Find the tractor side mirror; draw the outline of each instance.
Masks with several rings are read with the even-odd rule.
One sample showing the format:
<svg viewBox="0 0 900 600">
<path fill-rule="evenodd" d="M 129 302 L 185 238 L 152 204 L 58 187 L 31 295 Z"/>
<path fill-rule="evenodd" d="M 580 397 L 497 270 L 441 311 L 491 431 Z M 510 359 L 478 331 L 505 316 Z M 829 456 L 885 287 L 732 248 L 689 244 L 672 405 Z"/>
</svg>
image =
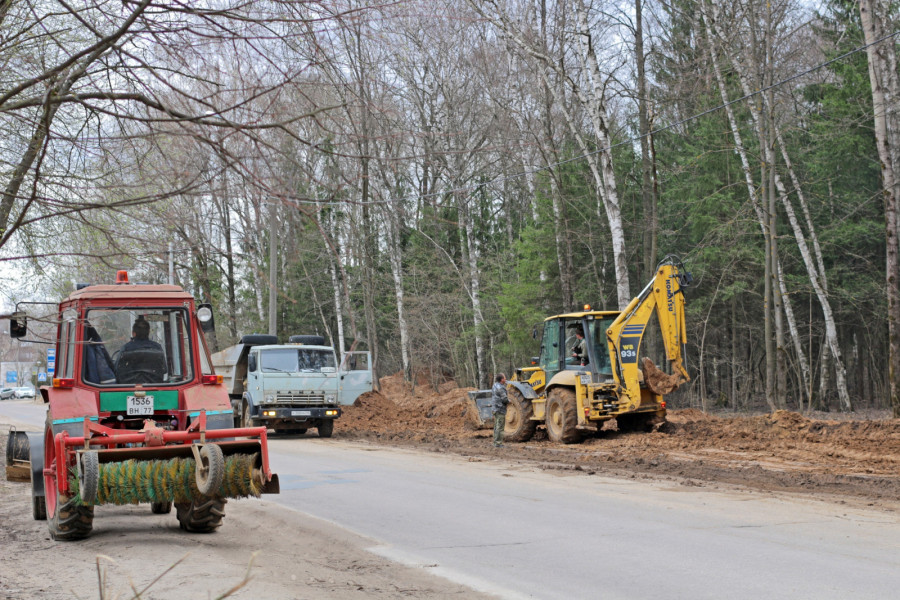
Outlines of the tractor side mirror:
<svg viewBox="0 0 900 600">
<path fill-rule="evenodd" d="M 196 315 L 200 324 L 201 330 L 205 333 L 210 333 L 215 331 L 215 326 L 211 304 L 203 303 L 198 306 Z"/>
<path fill-rule="evenodd" d="M 23 338 L 27 333 L 27 316 L 23 313 L 15 313 L 10 318 L 10 337 L 14 339 Z"/>
</svg>

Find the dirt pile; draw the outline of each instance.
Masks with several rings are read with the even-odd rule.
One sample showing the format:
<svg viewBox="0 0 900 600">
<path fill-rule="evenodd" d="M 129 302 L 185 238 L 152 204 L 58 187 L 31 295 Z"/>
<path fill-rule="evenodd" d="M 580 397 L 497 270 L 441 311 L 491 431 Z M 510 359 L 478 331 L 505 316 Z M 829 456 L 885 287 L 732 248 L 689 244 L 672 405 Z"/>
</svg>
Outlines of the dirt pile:
<svg viewBox="0 0 900 600">
<path fill-rule="evenodd" d="M 427 441 L 436 437 L 454 437 L 467 434 L 466 422 L 468 389 L 458 388 L 454 382 L 445 383 L 437 390 L 425 385 L 414 386 L 404 381 L 402 375 L 398 374 L 380 379 L 381 391 L 368 393 L 359 397 L 353 406 L 347 407 L 336 428 L 349 437 L 356 437 L 389 440 Z"/>
<path fill-rule="evenodd" d="M 839 415 L 811 418 L 789 410 L 757 415 L 710 415 L 695 409 L 670 410 L 666 423 L 654 433 L 620 433 L 612 420 L 599 431 L 586 431 L 584 442 L 567 446 L 549 442 L 541 427 L 532 441 L 495 450 L 490 447 L 490 430 L 472 428 L 467 399 L 468 388 L 456 388 L 453 382 L 445 383 L 436 390 L 427 385 L 412 386 L 397 375 L 381 379 L 381 391 L 361 396 L 355 405 L 347 408 L 335 431 L 340 437 L 403 445 L 408 444 L 470 456 L 487 454 L 552 469 L 566 469 L 629 476 L 672 476 L 692 481 L 692 485 L 706 485 L 718 482 L 767 489 L 861 497 L 895 504 L 900 495 L 900 419 Z"/>
</svg>

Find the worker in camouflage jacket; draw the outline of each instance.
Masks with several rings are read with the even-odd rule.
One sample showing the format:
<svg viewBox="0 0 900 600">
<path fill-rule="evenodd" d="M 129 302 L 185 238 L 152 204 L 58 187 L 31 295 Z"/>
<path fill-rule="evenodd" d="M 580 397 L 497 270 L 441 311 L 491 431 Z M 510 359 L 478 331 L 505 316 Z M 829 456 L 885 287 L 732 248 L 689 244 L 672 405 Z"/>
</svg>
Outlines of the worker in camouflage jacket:
<svg viewBox="0 0 900 600">
<path fill-rule="evenodd" d="M 494 434 L 493 443 L 494 447 L 498 447 L 502 446 L 502 438 L 505 425 L 507 406 L 509 401 L 506 386 L 507 381 L 504 373 L 500 373 L 496 376 L 494 385 L 492 387 L 492 409 L 494 421 Z"/>
</svg>

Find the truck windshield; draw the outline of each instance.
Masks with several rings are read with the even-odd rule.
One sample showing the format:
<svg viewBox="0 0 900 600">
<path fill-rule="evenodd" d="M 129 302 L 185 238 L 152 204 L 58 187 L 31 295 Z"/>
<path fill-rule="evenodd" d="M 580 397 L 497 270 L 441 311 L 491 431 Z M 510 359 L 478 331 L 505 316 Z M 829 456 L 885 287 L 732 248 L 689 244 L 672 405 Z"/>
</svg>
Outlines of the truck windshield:
<svg viewBox="0 0 900 600">
<path fill-rule="evenodd" d="M 91 309 L 87 312 L 80 342 L 84 344 L 82 355 L 82 375 L 85 382 L 97 385 L 146 384 L 181 384 L 193 379 L 193 365 L 188 312 L 183 308 L 122 308 Z"/>
<path fill-rule="evenodd" d="M 333 372 L 336 367 L 334 352 L 323 349 L 301 348 L 286 348 L 282 349 L 271 349 L 262 351 L 260 360 L 262 372 Z"/>
</svg>

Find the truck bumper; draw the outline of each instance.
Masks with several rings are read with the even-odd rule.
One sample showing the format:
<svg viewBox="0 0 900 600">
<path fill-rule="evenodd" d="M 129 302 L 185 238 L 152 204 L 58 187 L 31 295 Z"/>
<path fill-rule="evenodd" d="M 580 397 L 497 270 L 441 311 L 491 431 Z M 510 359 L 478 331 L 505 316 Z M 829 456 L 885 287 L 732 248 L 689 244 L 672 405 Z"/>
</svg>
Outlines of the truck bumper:
<svg viewBox="0 0 900 600">
<path fill-rule="evenodd" d="M 277 423 L 308 424 L 315 426 L 313 423 L 325 420 L 331 420 L 339 418 L 342 412 L 339 406 L 331 407 L 311 407 L 303 408 L 281 407 L 260 407 L 257 413 L 253 415 L 254 420 L 258 420 L 262 424 L 269 424 L 273 426 Z"/>
</svg>

